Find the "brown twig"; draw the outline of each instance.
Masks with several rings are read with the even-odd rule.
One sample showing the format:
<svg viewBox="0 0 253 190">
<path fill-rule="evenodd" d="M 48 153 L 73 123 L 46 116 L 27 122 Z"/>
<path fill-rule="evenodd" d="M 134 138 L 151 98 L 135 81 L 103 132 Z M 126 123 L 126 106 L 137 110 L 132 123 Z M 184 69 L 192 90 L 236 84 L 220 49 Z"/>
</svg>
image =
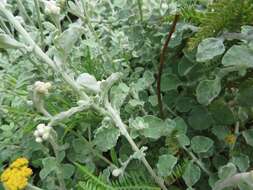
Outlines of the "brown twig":
<svg viewBox="0 0 253 190">
<path fill-rule="evenodd" d="M 162 104 L 161 91 L 161 78 L 163 70 L 164 63 L 165 59 L 165 53 L 167 49 L 169 43 L 171 39 L 173 33 L 175 32 L 176 26 L 180 16 L 179 14 L 176 14 L 173 21 L 172 25 L 162 49 L 161 48 L 160 59 L 159 68 L 157 76 L 157 91 L 158 103 L 160 115 L 161 118 L 164 118 L 163 103 Z"/>
</svg>

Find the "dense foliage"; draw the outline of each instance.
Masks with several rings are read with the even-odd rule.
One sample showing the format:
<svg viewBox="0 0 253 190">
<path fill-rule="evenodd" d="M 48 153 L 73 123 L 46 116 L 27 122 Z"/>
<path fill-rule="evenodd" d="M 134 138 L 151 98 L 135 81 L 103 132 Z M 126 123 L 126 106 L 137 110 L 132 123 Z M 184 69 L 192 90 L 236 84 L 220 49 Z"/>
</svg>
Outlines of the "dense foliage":
<svg viewBox="0 0 253 190">
<path fill-rule="evenodd" d="M 249 190 L 253 188 L 253 159 L 253 130 L 251 126 L 253 117 L 253 0 L 70 0 L 0 0 L 0 172 L 6 175 L 8 166 L 17 159 L 28 159 L 33 173 L 28 183 L 21 184 L 23 188 L 38 190 L 68 190 L 72 189 L 85 190 L 194 190 L 211 189 L 215 190 L 230 189 Z M 164 49 L 165 57 L 161 78 L 162 110 L 158 102 L 157 85 L 158 69 L 161 64 L 161 53 Z M 0 190 L 9 190 L 2 176 Z M 168 43 L 168 48 L 163 48 L 169 32 L 172 36 Z M 173 22 L 176 30 L 171 30 Z"/>
</svg>

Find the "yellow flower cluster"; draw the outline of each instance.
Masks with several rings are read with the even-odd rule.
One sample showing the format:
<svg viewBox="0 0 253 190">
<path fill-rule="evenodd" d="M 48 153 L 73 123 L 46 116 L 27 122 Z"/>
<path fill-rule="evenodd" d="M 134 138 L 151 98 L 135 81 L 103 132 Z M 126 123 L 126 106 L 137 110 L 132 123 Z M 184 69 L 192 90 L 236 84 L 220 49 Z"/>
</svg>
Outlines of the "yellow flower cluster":
<svg viewBox="0 0 253 190">
<path fill-rule="evenodd" d="M 225 137 L 225 142 L 230 145 L 231 145 L 235 144 L 236 140 L 236 136 L 232 134 L 230 134 Z"/>
<path fill-rule="evenodd" d="M 13 162 L 2 174 L 1 177 L 1 181 L 4 185 L 4 187 L 8 190 L 20 190 L 24 189 L 27 186 L 28 182 L 28 178 L 32 175 L 32 171 L 29 167 L 28 169 L 28 160 L 25 158 L 19 158 Z"/>
</svg>

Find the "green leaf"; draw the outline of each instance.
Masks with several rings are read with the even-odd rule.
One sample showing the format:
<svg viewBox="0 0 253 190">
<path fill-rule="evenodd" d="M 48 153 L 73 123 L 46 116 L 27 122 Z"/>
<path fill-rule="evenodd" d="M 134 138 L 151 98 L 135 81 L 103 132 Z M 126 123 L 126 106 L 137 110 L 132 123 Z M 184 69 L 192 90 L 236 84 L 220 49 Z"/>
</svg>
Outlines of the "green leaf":
<svg viewBox="0 0 253 190">
<path fill-rule="evenodd" d="M 227 51 L 222 60 L 222 64 L 225 66 L 233 66 L 245 68 L 252 68 L 253 66 L 253 51 L 251 50 L 247 47 L 243 45 L 234 45 Z"/>
<path fill-rule="evenodd" d="M 97 130 L 94 138 L 94 142 L 98 149 L 105 152 L 106 151 L 110 150 L 112 148 L 116 145 L 117 141 L 120 136 L 120 132 L 118 128 L 114 126 L 110 125 L 105 127 L 106 126 L 101 127 Z"/>
<path fill-rule="evenodd" d="M 232 111 L 229 107 L 224 101 L 219 100 L 214 102 L 210 105 L 209 110 L 211 113 L 214 120 L 217 125 L 232 125 L 235 121 L 235 119 Z"/>
<path fill-rule="evenodd" d="M 195 183 L 197 183 L 200 178 L 201 174 L 201 172 L 200 168 L 193 163 L 194 162 L 189 162 L 187 166 L 183 175 L 183 178 L 185 182 L 188 187 L 192 187 Z"/>
<path fill-rule="evenodd" d="M 48 157 L 46 158 L 45 158 L 42 160 L 43 168 L 40 172 L 39 174 L 41 179 L 43 180 L 44 179 L 48 176 L 51 172 L 56 171 L 58 170 L 57 166 L 57 162 L 55 158 L 53 157 Z"/>
<path fill-rule="evenodd" d="M 55 39 L 55 46 L 62 51 L 65 55 L 69 53 L 73 48 L 75 44 L 81 36 L 82 35 L 84 31 L 81 25 L 76 23 L 72 24 L 71 24 L 68 29 L 63 32 L 59 37 Z"/>
<path fill-rule="evenodd" d="M 144 121 L 147 125 L 149 127 L 145 127 L 140 133 L 146 137 L 155 139 L 159 139 L 161 136 L 165 136 L 170 134 L 175 128 L 176 127 L 176 123 L 173 121 L 168 119 L 164 121 L 161 119 L 157 117 L 150 115 L 148 115 L 143 117 Z"/>
<path fill-rule="evenodd" d="M 250 161 L 249 162 L 249 157 L 247 155 L 240 153 L 242 154 L 237 155 L 232 157 L 232 163 L 233 163 L 238 167 L 241 172 L 245 172 L 249 167 Z"/>
<path fill-rule="evenodd" d="M 245 140 L 246 140 L 247 144 L 251 145 L 252 147 L 253 145 L 253 129 L 249 129 L 244 131 L 242 132 L 244 133 L 242 133 Z"/>
<path fill-rule="evenodd" d="M 212 124 L 212 118 L 206 108 L 201 106 L 198 106 L 191 110 L 189 117 L 188 116 L 188 121 L 190 125 L 193 129 L 200 130 L 208 129 Z"/>
<path fill-rule="evenodd" d="M 124 102 L 129 92 L 129 87 L 124 83 L 119 83 L 118 86 L 114 86 L 112 87 L 110 92 L 111 98 L 111 102 L 113 106 L 117 109 L 121 109 L 120 108 Z"/>
<path fill-rule="evenodd" d="M 161 83 L 161 91 L 165 92 L 168 91 L 176 89 L 181 85 L 181 81 L 180 80 L 176 75 L 172 74 L 164 74 L 163 76 L 162 74 Z"/>
<path fill-rule="evenodd" d="M 192 138 L 191 142 L 191 146 L 192 150 L 196 153 L 203 153 L 208 152 L 213 145 L 214 144 L 213 140 L 210 139 L 210 138 L 202 136 L 196 136 Z"/>
<path fill-rule="evenodd" d="M 73 165 L 69 164 L 62 164 L 61 166 L 63 173 L 64 180 L 65 179 L 70 179 L 73 174 L 74 174 L 75 168 Z"/>
<path fill-rule="evenodd" d="M 1 34 L 0 32 L 0 49 L 16 48 L 24 48 L 25 46 L 25 45 L 17 41 L 9 36 L 5 34 Z"/>
<path fill-rule="evenodd" d="M 173 169 L 177 162 L 177 158 L 172 155 L 168 154 L 163 155 L 159 156 L 159 159 L 157 164 L 158 174 L 163 177 L 169 176 L 173 170 Z"/>
<path fill-rule="evenodd" d="M 199 45 L 197 51 L 196 57 L 198 62 L 203 62 L 208 61 L 219 55 L 223 54 L 225 50 L 225 47 L 223 43 L 223 39 L 221 38 L 205 38 Z"/>
<path fill-rule="evenodd" d="M 237 170 L 235 165 L 232 163 L 228 163 L 227 165 L 220 167 L 219 172 L 218 170 L 218 174 L 220 179 L 225 179 L 234 175 L 235 173 L 236 175 Z"/>
<path fill-rule="evenodd" d="M 199 103 L 205 105 L 209 105 L 219 94 L 221 90 L 220 78 L 219 80 L 218 76 L 215 80 L 204 80 L 199 83 L 196 90 L 197 99 Z"/>
<path fill-rule="evenodd" d="M 248 80 L 244 82 L 240 85 L 239 90 L 237 94 L 237 98 L 236 96 L 238 102 L 241 106 L 248 107 L 252 107 L 253 105 L 253 80 Z"/>
</svg>

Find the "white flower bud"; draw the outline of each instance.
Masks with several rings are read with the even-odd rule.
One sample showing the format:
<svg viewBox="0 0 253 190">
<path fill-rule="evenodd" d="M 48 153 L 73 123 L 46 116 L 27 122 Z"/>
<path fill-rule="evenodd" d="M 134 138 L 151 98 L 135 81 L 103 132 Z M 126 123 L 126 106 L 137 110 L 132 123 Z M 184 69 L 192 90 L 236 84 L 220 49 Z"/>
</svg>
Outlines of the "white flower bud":
<svg viewBox="0 0 253 190">
<path fill-rule="evenodd" d="M 39 137 L 39 131 L 37 130 L 35 130 L 33 134 L 34 134 L 35 137 Z"/>
<path fill-rule="evenodd" d="M 56 2 L 51 0 L 52 1 L 44 1 L 45 5 L 45 12 L 49 14 L 58 15 L 60 14 L 60 7 L 58 7 Z"/>
<path fill-rule="evenodd" d="M 44 83 L 46 82 L 36 81 L 34 85 L 34 89 L 38 92 L 42 94 L 48 94 L 48 92 L 51 87 L 52 86 L 50 82 L 48 82 Z"/>
<path fill-rule="evenodd" d="M 44 140 L 40 137 L 37 137 L 35 140 L 36 142 L 40 143 Z"/>
<path fill-rule="evenodd" d="M 44 133 L 42 136 L 43 141 L 44 140 L 47 140 L 48 139 L 50 134 L 48 133 Z"/>
<path fill-rule="evenodd" d="M 40 131 L 44 131 L 44 129 L 46 125 L 44 123 L 40 123 L 42 124 L 37 125 L 37 130 Z"/>
<path fill-rule="evenodd" d="M 49 133 L 51 129 L 51 127 L 49 126 L 45 126 L 44 129 L 44 133 Z"/>
<path fill-rule="evenodd" d="M 117 168 L 112 171 L 112 175 L 115 177 L 117 177 L 122 174 L 123 170 L 122 172 L 122 169 L 119 169 Z"/>
</svg>

